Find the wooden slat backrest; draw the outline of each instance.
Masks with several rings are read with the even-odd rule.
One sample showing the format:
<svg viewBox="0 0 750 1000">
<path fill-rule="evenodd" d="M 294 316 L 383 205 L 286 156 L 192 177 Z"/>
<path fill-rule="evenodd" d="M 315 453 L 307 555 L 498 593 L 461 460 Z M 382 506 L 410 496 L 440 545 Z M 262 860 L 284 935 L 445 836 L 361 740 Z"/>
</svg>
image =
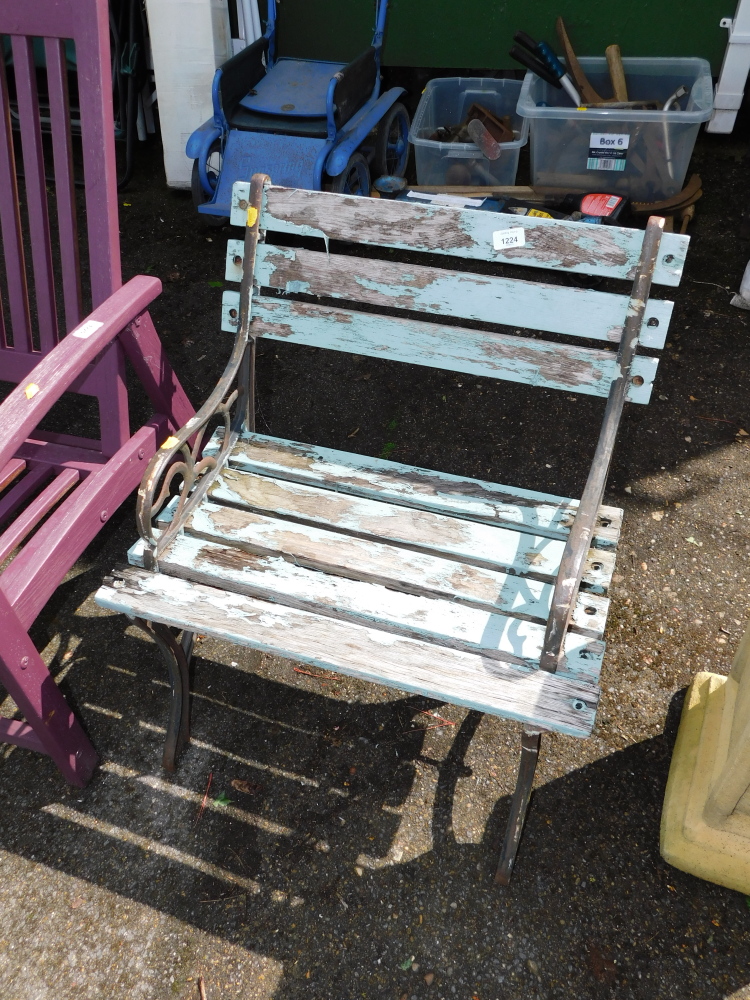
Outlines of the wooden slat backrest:
<svg viewBox="0 0 750 1000">
<path fill-rule="evenodd" d="M 2 290 L 0 326 L 0 379 L 20 382 L 46 353 L 88 313 L 121 286 L 112 93 L 107 85 L 110 71 L 108 6 L 105 0 L 42 0 L 32 5 L 0 4 L 0 165 L 0 227 L 2 231 L 5 286 Z M 109 453 L 128 437 L 123 363 L 116 346 L 101 363 L 83 391 L 99 397 L 103 447 Z M 79 124 L 82 151 L 84 207 L 76 204 L 74 152 Z M 74 57 L 78 108 L 72 107 L 68 92 L 69 62 Z M 50 133 L 51 158 L 47 153 L 46 131 Z"/>
<path fill-rule="evenodd" d="M 634 277 L 644 232 L 623 227 L 594 225 L 533 217 L 508 216 L 497 213 L 424 204 L 353 197 L 269 185 L 266 190 L 260 228 L 303 236 L 312 236 L 409 251 L 434 253 L 458 258 L 483 260 L 629 280 Z M 674 286 L 680 283 L 689 237 L 664 233 L 653 283 Z M 502 252 L 493 250 L 493 232 L 517 227 L 526 231 L 526 245 Z M 249 184 L 234 184 L 231 223 L 244 226 Z"/>
<path fill-rule="evenodd" d="M 454 269 L 462 261 L 522 265 L 532 279 L 537 268 L 629 280 L 640 256 L 643 231 L 515 216 L 435 205 L 358 198 L 268 185 L 265 189 L 260 231 L 321 239 L 320 248 L 277 246 L 270 235 L 256 252 L 254 282 L 259 291 L 252 304 L 254 330 L 259 336 L 606 397 L 616 369 L 614 347 L 621 336 L 630 296 L 560 284 Z M 688 237 L 664 234 L 654 280 L 666 286 L 680 282 Z M 655 299 L 648 302 L 640 344 L 655 350 L 664 346 L 673 303 Z M 628 398 L 634 402 L 648 403 L 657 365 L 655 357 L 635 358 Z M 523 329 L 606 342 L 609 349 L 518 336 Z M 243 264 L 243 243 L 229 240 L 226 279 L 240 281 Z M 226 292 L 224 298 L 222 329 L 236 331 L 239 320 L 239 293 Z M 494 232 L 523 227 L 525 244 L 502 251 L 494 250 Z M 234 190 L 232 222 L 245 223 L 250 185 L 237 183 Z M 362 245 L 401 253 L 402 260 L 355 255 Z M 454 326 L 456 318 L 501 327 L 496 332 Z M 343 252 L 331 240 L 351 244 Z M 450 325 L 437 322 L 450 316 Z"/>
<path fill-rule="evenodd" d="M 417 264 L 406 266 L 395 262 L 347 256 L 326 255 L 300 248 L 278 247 L 269 243 L 258 246 L 255 274 L 259 286 L 291 292 L 303 282 L 307 294 L 352 301 L 382 308 L 397 308 L 488 323 L 502 322 L 506 326 L 515 328 L 527 326 L 536 330 L 614 343 L 619 340 L 628 296 L 591 291 L 587 289 L 427 267 Z M 657 349 L 664 346 L 673 304 L 664 300 L 649 300 L 641 345 Z M 226 280 L 240 282 L 244 249 L 243 240 L 229 240 L 228 245 Z"/>
</svg>

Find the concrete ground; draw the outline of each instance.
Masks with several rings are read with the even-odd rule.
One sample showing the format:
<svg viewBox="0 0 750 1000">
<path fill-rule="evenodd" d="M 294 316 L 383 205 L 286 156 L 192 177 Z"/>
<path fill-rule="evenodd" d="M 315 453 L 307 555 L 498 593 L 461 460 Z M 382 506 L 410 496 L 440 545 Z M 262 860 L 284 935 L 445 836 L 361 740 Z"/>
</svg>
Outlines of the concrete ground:
<svg viewBox="0 0 750 1000">
<path fill-rule="evenodd" d="M 748 393 L 750 315 L 727 307 L 750 251 L 738 233 L 748 171 L 746 131 L 729 138 L 702 136 L 692 165 L 705 179 L 684 283 L 674 292 L 675 316 L 652 404 L 627 411 L 606 500 L 625 508 L 597 725 L 591 740 L 545 737 L 532 805 L 512 886 L 496 889 L 492 877 L 518 761 L 518 726 L 203 639 L 195 656 L 191 743 L 173 776 L 159 768 L 167 704 L 166 675 L 149 639 L 92 601 L 99 583 L 135 538 L 134 502 L 125 505 L 82 558 L 35 625 L 34 638 L 101 754 L 102 766 L 85 791 L 68 788 L 49 760 L 28 751 L 0 747 L 0 993 L 11 1000 L 198 999 L 201 975 L 208 1000 L 239 997 L 249 1000 L 457 1000 L 750 998 L 750 899 L 672 869 L 658 855 L 661 804 L 683 691 L 698 668 L 727 672 L 750 604 L 750 463 Z M 259 430 L 377 455 L 387 448 L 396 460 L 579 496 L 603 407 L 594 401 L 357 358 L 325 355 L 284 344 L 261 352 Z M 137 175 L 120 204 L 124 270 L 157 274 L 166 284 L 153 316 L 194 402 L 202 403 L 223 367 L 231 343 L 218 329 L 225 232 L 199 230 L 188 197 L 165 188 L 156 147 L 139 151 Z"/>
</svg>

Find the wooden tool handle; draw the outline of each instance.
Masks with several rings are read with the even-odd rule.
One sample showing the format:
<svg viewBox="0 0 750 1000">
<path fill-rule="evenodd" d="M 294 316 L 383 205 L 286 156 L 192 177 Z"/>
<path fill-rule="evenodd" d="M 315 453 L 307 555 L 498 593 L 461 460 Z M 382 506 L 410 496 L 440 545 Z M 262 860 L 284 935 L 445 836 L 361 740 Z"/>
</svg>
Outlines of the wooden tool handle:
<svg viewBox="0 0 750 1000">
<path fill-rule="evenodd" d="M 588 104 L 603 102 L 603 99 L 591 85 L 584 73 L 573 49 L 562 17 L 557 17 L 556 28 L 559 40 L 564 53 L 568 70 L 572 76 L 584 102 Z"/>
<path fill-rule="evenodd" d="M 614 98 L 618 101 L 625 102 L 629 101 L 620 48 L 618 44 L 612 44 L 606 48 L 605 53 L 608 65 L 613 90 Z"/>
</svg>

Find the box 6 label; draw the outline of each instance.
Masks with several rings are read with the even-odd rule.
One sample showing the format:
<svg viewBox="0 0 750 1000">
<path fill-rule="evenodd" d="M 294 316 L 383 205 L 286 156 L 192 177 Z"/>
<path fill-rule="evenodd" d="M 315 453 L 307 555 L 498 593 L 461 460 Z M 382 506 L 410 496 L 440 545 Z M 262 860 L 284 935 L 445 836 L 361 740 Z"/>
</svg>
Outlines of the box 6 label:
<svg viewBox="0 0 750 1000">
<path fill-rule="evenodd" d="M 629 143 L 630 135 L 615 133 L 590 133 L 589 152 L 587 162 L 587 170 L 597 170 L 624 171 Z"/>
</svg>

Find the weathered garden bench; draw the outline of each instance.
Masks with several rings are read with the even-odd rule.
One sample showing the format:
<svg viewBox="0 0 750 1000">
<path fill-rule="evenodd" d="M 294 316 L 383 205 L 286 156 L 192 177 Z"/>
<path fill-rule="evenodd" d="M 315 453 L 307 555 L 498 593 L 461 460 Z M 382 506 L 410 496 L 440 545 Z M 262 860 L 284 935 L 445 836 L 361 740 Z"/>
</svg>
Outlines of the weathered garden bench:
<svg viewBox="0 0 750 1000">
<path fill-rule="evenodd" d="M 650 283 L 678 284 L 688 239 L 662 232 L 663 219 L 654 218 L 640 231 L 281 188 L 257 174 L 250 185 L 235 184 L 232 222 L 247 223 L 244 244 L 230 239 L 226 277 L 242 280 L 240 293 L 225 293 L 223 328 L 237 330 L 231 361 L 207 404 L 179 433 L 166 440 L 143 480 L 137 509 L 141 541 L 130 551 L 131 566 L 114 574 L 96 595 L 100 605 L 126 613 L 152 632 L 168 658 L 173 695 L 165 765 L 173 768 L 175 751 L 188 737 L 187 665 L 192 633 L 197 631 L 372 681 L 523 722 L 521 765 L 497 880 L 508 882 L 530 795 L 541 732 L 551 730 L 585 738 L 595 723 L 606 616 L 622 512 L 600 504 L 624 401 L 648 403 L 658 361 L 653 356 L 636 356 L 637 347 L 663 347 L 673 304 L 649 299 Z M 261 337 L 606 397 L 605 419 L 581 502 L 270 437 L 254 433 L 254 352 Z M 449 269 L 455 257 L 633 280 L 631 296 Z M 563 335 L 551 340 L 500 332 L 496 324 Z M 395 254 L 356 256 L 360 247 L 408 251 L 408 262 L 398 262 Z M 265 233 L 292 234 L 297 247 L 268 243 Z M 472 329 L 440 322 L 447 317 L 475 321 Z M 218 414 L 224 424 L 201 451 Z M 328 241 L 347 241 L 346 255 Z M 185 630 L 181 644 L 168 626 Z"/>
</svg>

